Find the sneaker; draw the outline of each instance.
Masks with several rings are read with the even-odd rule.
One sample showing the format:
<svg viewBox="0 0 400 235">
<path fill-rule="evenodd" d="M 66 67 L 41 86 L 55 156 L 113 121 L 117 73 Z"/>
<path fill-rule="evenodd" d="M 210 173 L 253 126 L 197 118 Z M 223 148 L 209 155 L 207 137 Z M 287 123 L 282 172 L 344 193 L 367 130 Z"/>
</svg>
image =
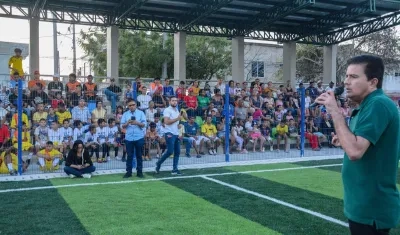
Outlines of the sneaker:
<svg viewBox="0 0 400 235">
<path fill-rule="evenodd" d="M 155 173 L 158 174 L 160 173 L 160 166 L 157 164 L 155 168 Z"/>
<path fill-rule="evenodd" d="M 126 162 L 126 157 L 122 157 L 121 161 L 124 162 Z"/>
<path fill-rule="evenodd" d="M 112 160 L 111 159 L 109 156 L 105 159 L 108 161 Z"/>
<path fill-rule="evenodd" d="M 107 159 L 106 158 L 102 158 L 102 162 L 105 163 L 107 162 Z"/>
<path fill-rule="evenodd" d="M 187 153 L 186 156 L 187 158 L 191 158 L 191 155 Z"/>
<path fill-rule="evenodd" d="M 74 179 L 72 178 L 76 178 L 76 176 L 72 174 L 71 175 L 70 173 L 69 178 Z"/>
<path fill-rule="evenodd" d="M 171 173 L 171 175 L 178 175 L 179 176 L 183 174 L 178 170 L 173 170 Z"/>
<path fill-rule="evenodd" d="M 144 178 L 144 176 L 142 172 L 138 172 L 137 175 L 138 178 Z"/>
<path fill-rule="evenodd" d="M 122 177 L 124 178 L 128 178 L 132 177 L 132 173 L 128 173 L 128 172 Z"/>
<path fill-rule="evenodd" d="M 122 159 L 122 157 L 118 157 L 117 155 L 116 160 L 121 161 Z"/>
<path fill-rule="evenodd" d="M 88 179 L 90 179 L 92 175 L 90 174 L 82 174 L 82 177 Z"/>
<path fill-rule="evenodd" d="M 208 151 L 209 155 L 213 155 L 214 154 L 212 149 L 209 149 Z"/>
<path fill-rule="evenodd" d="M 273 151 L 274 150 L 272 144 L 270 147 L 270 151 Z"/>
</svg>

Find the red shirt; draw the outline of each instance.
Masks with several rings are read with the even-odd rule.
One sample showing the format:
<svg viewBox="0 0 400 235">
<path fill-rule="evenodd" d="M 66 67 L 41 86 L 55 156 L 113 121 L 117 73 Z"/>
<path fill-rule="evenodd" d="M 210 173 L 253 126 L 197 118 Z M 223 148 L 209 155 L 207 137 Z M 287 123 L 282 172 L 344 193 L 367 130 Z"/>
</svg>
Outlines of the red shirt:
<svg viewBox="0 0 400 235">
<path fill-rule="evenodd" d="M 180 87 L 178 87 L 176 91 L 177 98 L 180 100 L 184 100 L 185 96 L 186 96 L 185 91 L 185 89 Z"/>
<path fill-rule="evenodd" d="M 4 143 L 5 140 L 10 138 L 10 133 L 8 128 L 9 127 L 5 125 L 1 125 L 0 130 L 0 143 Z"/>
<path fill-rule="evenodd" d="M 184 96 L 184 100 L 187 106 L 187 108 L 196 108 L 197 106 L 197 97 L 195 96 L 186 96 L 185 98 Z"/>
</svg>

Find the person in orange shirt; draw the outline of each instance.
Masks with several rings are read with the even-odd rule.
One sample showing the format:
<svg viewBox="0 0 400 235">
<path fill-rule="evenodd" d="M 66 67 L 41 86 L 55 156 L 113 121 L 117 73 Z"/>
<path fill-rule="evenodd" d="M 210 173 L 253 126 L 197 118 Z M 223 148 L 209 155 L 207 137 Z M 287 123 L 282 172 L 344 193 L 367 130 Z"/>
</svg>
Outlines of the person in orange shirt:
<svg viewBox="0 0 400 235">
<path fill-rule="evenodd" d="M 46 83 L 42 80 L 40 80 L 40 72 L 36 70 L 34 73 L 34 79 L 29 81 L 28 84 L 28 88 L 31 92 L 32 91 L 39 89 L 40 87 L 44 88 L 46 87 Z"/>
<path fill-rule="evenodd" d="M 92 75 L 88 75 L 87 80 L 88 78 L 88 82 L 84 83 L 83 88 L 83 93 L 86 98 L 86 100 L 96 100 L 96 98 L 98 90 L 96 83 L 93 83 L 93 77 Z"/>
</svg>

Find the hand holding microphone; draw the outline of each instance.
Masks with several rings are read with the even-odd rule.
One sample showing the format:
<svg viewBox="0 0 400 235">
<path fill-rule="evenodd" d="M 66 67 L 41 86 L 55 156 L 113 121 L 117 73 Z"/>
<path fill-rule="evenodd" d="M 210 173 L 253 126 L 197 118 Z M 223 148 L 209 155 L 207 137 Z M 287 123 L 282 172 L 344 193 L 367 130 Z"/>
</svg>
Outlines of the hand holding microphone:
<svg viewBox="0 0 400 235">
<path fill-rule="evenodd" d="M 333 93 L 334 97 L 342 95 L 344 91 L 344 87 L 338 87 L 334 89 Z M 318 97 L 313 104 L 310 105 L 310 108 L 316 107 L 318 105 L 323 103 L 316 102 L 318 101 L 316 100 L 320 97 Z M 323 94 L 331 92 L 332 91 L 327 91 L 329 92 L 326 92 L 320 95 L 324 95 Z"/>
</svg>

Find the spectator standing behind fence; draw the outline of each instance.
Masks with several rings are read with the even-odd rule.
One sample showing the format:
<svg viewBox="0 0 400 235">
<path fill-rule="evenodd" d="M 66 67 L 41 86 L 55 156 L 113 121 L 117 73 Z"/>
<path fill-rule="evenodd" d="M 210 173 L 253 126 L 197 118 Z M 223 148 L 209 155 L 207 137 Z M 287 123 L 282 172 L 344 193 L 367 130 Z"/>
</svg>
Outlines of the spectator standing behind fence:
<svg viewBox="0 0 400 235">
<path fill-rule="evenodd" d="M 125 141 L 127 156 L 126 169 L 126 173 L 122 178 L 127 178 L 132 177 L 132 169 L 133 165 L 132 161 L 135 154 L 137 162 L 137 177 L 143 178 L 142 167 L 143 169 L 143 161 L 142 156 L 145 140 L 144 140 L 147 122 L 146 121 L 146 117 L 143 111 L 137 109 L 137 104 L 134 100 L 128 101 L 128 106 L 129 110 L 124 113 L 121 119 L 121 128 L 126 129 L 125 137 Z"/>
<path fill-rule="evenodd" d="M 179 131 L 178 126 L 181 119 L 181 115 L 177 107 L 178 99 L 174 97 L 170 101 L 170 106 L 164 110 L 163 114 L 164 118 L 165 128 L 165 138 L 167 146 L 167 150 L 162 156 L 156 164 L 155 170 L 158 175 L 162 164 L 172 153 L 174 153 L 173 164 L 173 169 L 171 173 L 173 175 L 182 175 L 178 169 L 178 165 L 180 152 L 180 146 Z"/>
<path fill-rule="evenodd" d="M 70 176 L 70 178 L 76 178 L 74 177 L 83 178 L 91 178 L 91 173 L 95 171 L 95 168 L 89 155 L 89 151 L 86 150 L 82 141 L 78 140 L 74 142 L 73 148 L 69 152 L 65 165 L 64 170 L 66 174 Z"/>
<path fill-rule="evenodd" d="M 16 74 L 17 72 L 20 77 L 24 76 L 23 65 L 22 60 L 23 62 L 22 51 L 22 50 L 18 48 L 14 49 L 15 55 L 9 58 L 8 66 L 11 71 L 10 75 L 13 76 L 15 72 Z"/>
</svg>

